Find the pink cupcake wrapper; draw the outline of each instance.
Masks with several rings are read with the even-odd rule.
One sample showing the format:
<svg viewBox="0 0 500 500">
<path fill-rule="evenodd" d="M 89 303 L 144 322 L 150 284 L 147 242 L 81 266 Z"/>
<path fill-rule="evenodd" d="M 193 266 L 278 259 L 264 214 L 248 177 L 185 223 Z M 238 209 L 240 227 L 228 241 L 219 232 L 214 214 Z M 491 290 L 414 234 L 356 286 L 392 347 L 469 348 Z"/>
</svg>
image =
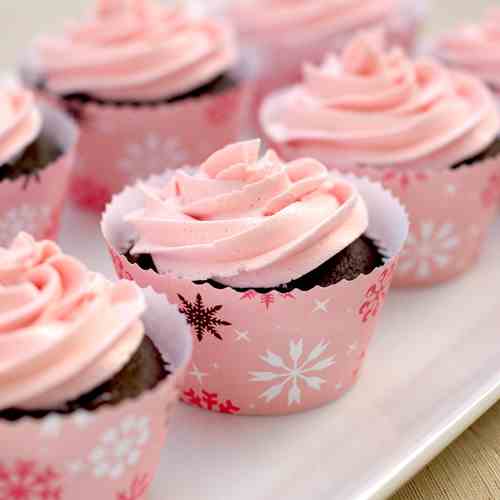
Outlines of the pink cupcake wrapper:
<svg viewBox="0 0 500 500">
<path fill-rule="evenodd" d="M 75 104 L 75 110 L 80 117 L 81 127 L 81 137 L 78 149 L 77 166 L 71 189 L 73 199 L 83 208 L 100 212 L 110 200 L 112 195 L 139 179 L 163 172 L 166 168 L 171 169 L 198 163 L 223 146 L 238 140 L 248 120 L 248 112 L 253 88 L 253 84 L 241 84 L 236 87 L 217 95 L 184 100 L 176 103 L 153 106 L 121 106 L 92 104 Z"/>
<path fill-rule="evenodd" d="M 396 264 L 407 235 L 408 221 L 405 211 L 394 197 L 375 183 L 349 176 L 349 180 L 356 184 L 367 203 L 372 216 L 368 234 L 380 244 L 387 256 L 385 265 L 350 282 L 344 281 L 328 288 L 317 287 L 307 292 L 298 290 L 285 294 L 274 292 L 263 294 L 251 291 L 244 293 L 228 288 L 220 290 L 208 284 L 200 285 L 174 275 L 162 275 L 141 269 L 121 255 L 129 246 L 134 234 L 133 228 L 123 221 L 123 216 L 141 205 L 142 199 L 137 189 L 129 188 L 114 198 L 103 216 L 102 229 L 118 275 L 134 281 L 143 287 L 150 286 L 178 305 L 192 327 L 194 342 L 193 362 L 189 369 L 184 388 L 184 401 L 197 407 L 212 411 L 237 415 L 274 415 L 294 413 L 323 405 L 340 397 L 356 382 L 380 313 L 388 292 Z M 165 178 L 155 178 L 149 181 L 156 185 L 165 182 Z"/>
<path fill-rule="evenodd" d="M 164 297 L 158 295 L 151 290 L 145 290 L 150 309 L 145 318 L 146 329 L 158 348 L 164 353 L 171 364 L 170 368 L 174 373 L 152 390 L 137 399 L 124 402 L 116 406 L 102 407 L 94 412 L 79 411 L 67 416 L 52 414 L 40 420 L 26 418 L 14 423 L 0 420 L 0 498 L 7 500 L 18 498 L 55 500 L 62 499 L 80 500 L 99 499 L 119 500 L 144 498 L 158 466 L 170 418 L 178 398 L 183 376 L 191 356 L 192 342 L 188 326 L 175 307 L 167 304 Z M 170 334 L 163 334 L 166 328 Z"/>
<path fill-rule="evenodd" d="M 410 234 L 394 278 L 394 286 L 403 287 L 430 286 L 448 281 L 461 275 L 472 267 L 479 258 L 490 227 L 498 212 L 498 206 L 500 199 L 500 156 L 457 169 L 403 171 L 388 167 L 383 168 L 353 167 L 344 170 L 381 183 L 398 197 L 406 208 L 410 218 Z M 290 145 L 282 144 L 273 144 L 274 149 L 285 159 L 290 160 L 304 156 L 304 152 L 299 143 Z"/>
<path fill-rule="evenodd" d="M 41 106 L 44 124 L 42 134 L 56 141 L 64 153 L 55 162 L 39 171 L 37 176 L 24 177 L 14 180 L 5 180 L 0 183 L 0 246 L 7 246 L 20 231 L 27 231 L 37 239 L 55 239 L 58 233 L 60 217 L 66 196 L 67 189 L 74 162 L 76 144 L 78 133 L 74 123 L 64 113 L 43 104 Z"/>
</svg>

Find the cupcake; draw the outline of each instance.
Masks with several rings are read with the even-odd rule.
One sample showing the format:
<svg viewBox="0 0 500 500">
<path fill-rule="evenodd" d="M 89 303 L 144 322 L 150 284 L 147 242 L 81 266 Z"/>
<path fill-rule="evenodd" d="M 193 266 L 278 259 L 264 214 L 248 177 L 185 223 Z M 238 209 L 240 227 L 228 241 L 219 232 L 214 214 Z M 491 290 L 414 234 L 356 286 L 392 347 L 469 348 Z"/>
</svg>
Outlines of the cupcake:
<svg viewBox="0 0 500 500">
<path fill-rule="evenodd" d="M 285 164 L 272 150 L 259 160 L 259 140 L 229 146 L 215 153 L 197 169 L 166 174 L 129 188 L 115 198 L 103 215 L 102 229 L 119 275 L 128 277 L 143 287 L 150 286 L 176 304 L 191 326 L 195 342 L 193 365 L 184 390 L 184 400 L 199 407 L 225 413 L 263 415 L 291 413 L 316 407 L 340 397 L 356 380 L 380 311 L 388 291 L 396 261 L 407 234 L 408 224 L 405 212 L 396 200 L 379 186 L 364 179 L 343 178 L 331 173 L 315 159 L 301 159 Z"/>
<path fill-rule="evenodd" d="M 339 57 L 331 56 L 320 66 L 306 66 L 302 83 L 279 91 L 265 99 L 260 112 L 260 124 L 264 135 L 286 160 L 308 156 L 316 157 L 330 168 L 352 172 L 382 182 L 398 196 L 408 209 L 412 226 L 409 241 L 395 280 L 402 285 L 428 285 L 448 280 L 460 274 L 475 262 L 494 214 L 499 184 L 500 163 L 499 116 L 491 93 L 479 80 L 470 75 L 446 69 L 435 60 L 424 58 L 411 61 L 401 49 L 384 50 L 368 33 L 356 37 Z"/>
<path fill-rule="evenodd" d="M 500 102 L 500 8 L 493 8 L 488 11 L 484 19 L 480 22 L 467 24 L 444 34 L 437 40 L 433 48 L 435 54 L 447 64 L 456 69 L 466 71 L 483 80 L 490 88 Z"/>
<path fill-rule="evenodd" d="M 71 119 L 60 112 L 45 105 L 38 104 L 33 93 L 19 85 L 16 81 L 9 79 L 0 82 L 0 244 L 9 244 L 19 231 L 27 230 L 39 237 L 55 238 L 58 232 L 59 220 L 65 198 L 73 162 L 73 151 L 77 136 L 76 129 Z"/>
<path fill-rule="evenodd" d="M 46 94 L 58 98 L 79 120 L 82 130 L 79 152 L 79 164 L 72 192 L 80 204 L 100 211 L 113 194 L 135 180 L 164 170 L 198 162 L 216 148 L 239 137 L 244 120 L 250 88 L 242 79 L 240 68 L 241 60 L 233 32 L 226 23 L 205 17 L 194 16 L 185 8 L 178 6 L 166 6 L 152 0 L 99 0 L 94 11 L 82 20 L 68 24 L 61 34 L 37 39 L 24 63 L 22 72 L 27 80 Z M 199 130 L 204 130 L 202 139 Z"/>
<path fill-rule="evenodd" d="M 227 17 L 233 21 L 238 29 L 243 47 L 254 56 L 260 77 L 259 92 L 259 100 L 270 91 L 298 80 L 303 64 L 309 62 L 318 63 L 329 53 L 334 50 L 341 50 L 358 30 L 380 28 L 387 32 L 389 43 L 413 50 L 423 17 L 425 2 L 410 2 L 406 0 L 349 0 L 345 1 L 331 0 L 312 1 L 308 0 L 237 0 L 228 4 L 226 11 Z"/>
<path fill-rule="evenodd" d="M 116 498 L 127 495 L 140 482 L 145 494 L 157 466 L 165 435 L 165 420 L 178 396 L 177 383 L 190 354 L 190 336 L 185 322 L 176 310 L 149 290 L 146 295 L 133 283 L 125 281 L 113 284 L 100 275 L 89 272 L 82 263 L 64 253 L 53 242 L 36 240 L 22 232 L 8 248 L 0 248 L 0 292 L 3 306 L 0 316 L 0 436 L 2 444 L 0 463 L 0 490 L 10 498 L 21 489 L 32 498 L 91 498 Z"/>
</svg>

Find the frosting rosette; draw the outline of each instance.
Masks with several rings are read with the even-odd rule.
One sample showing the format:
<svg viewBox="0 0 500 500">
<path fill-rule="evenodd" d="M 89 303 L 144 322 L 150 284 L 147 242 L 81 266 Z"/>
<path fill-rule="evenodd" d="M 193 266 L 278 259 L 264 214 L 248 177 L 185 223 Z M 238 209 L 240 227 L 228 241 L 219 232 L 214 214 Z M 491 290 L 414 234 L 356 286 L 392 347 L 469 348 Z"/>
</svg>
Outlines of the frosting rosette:
<svg viewBox="0 0 500 500">
<path fill-rule="evenodd" d="M 253 0 L 238 0 L 232 10 L 233 16 L 243 33 L 258 33 L 267 38 L 286 40 L 293 44 L 293 40 L 301 42 L 308 38 L 314 38 L 326 33 L 342 33 L 384 22 L 399 6 L 400 0 Z"/>
<path fill-rule="evenodd" d="M 0 410 L 15 408 L 26 410 L 54 409 L 85 394 L 110 379 L 124 367 L 142 343 L 144 332 L 140 318 L 145 309 L 145 301 L 138 287 L 130 282 L 123 282 L 113 285 L 101 276 L 90 272 L 77 260 L 62 253 L 55 243 L 44 241 L 37 242 L 29 235 L 21 233 L 8 248 L 0 248 Z"/>
<path fill-rule="evenodd" d="M 80 22 L 68 23 L 60 36 L 46 36 L 37 40 L 34 49 L 35 58 L 45 85 L 49 90 L 60 95 L 68 95 L 82 93 L 99 99 L 148 101 L 175 97 L 191 91 L 213 80 L 232 67 L 236 63 L 238 55 L 232 30 L 224 23 L 211 19 L 192 16 L 187 9 L 177 6 L 165 6 L 150 0 L 99 0 L 95 12 Z"/>
<path fill-rule="evenodd" d="M 500 121 L 492 95 L 480 80 L 467 74 L 451 71 L 428 57 L 411 61 L 401 49 L 385 50 L 377 33 L 370 32 L 359 35 L 349 44 L 340 56 L 330 56 L 320 67 L 309 65 L 304 68 L 304 78 L 301 84 L 279 91 L 267 98 L 261 109 L 260 120 L 262 128 L 270 140 L 277 145 L 300 147 L 300 152 L 322 160 L 332 168 L 364 166 L 378 167 L 393 166 L 404 168 L 449 168 L 482 152 L 493 142 L 499 130 Z"/>
<path fill-rule="evenodd" d="M 467 71 L 482 79 L 496 91 L 500 93 L 500 8 L 490 9 L 482 21 L 478 23 L 465 25 L 458 29 L 445 34 L 436 44 L 436 54 L 449 64 Z"/>
<path fill-rule="evenodd" d="M 0 167 L 9 161 L 13 160 L 25 150 L 39 135 L 42 127 L 42 115 L 36 105 L 33 93 L 23 88 L 13 81 L 6 80 L 0 83 Z"/>
<path fill-rule="evenodd" d="M 143 207 L 127 215 L 125 219 L 134 226 L 139 237 L 132 250 L 132 254 L 151 254 L 159 273 L 172 273 L 190 280 L 212 279 L 231 287 L 273 287 L 288 283 L 315 269 L 362 236 L 369 224 L 366 205 L 355 188 L 340 178 L 329 174 L 325 166 L 312 158 L 285 163 L 271 150 L 260 159 L 260 141 L 256 140 L 228 146 L 214 154 L 194 173 L 179 171 L 173 175 L 165 186 L 157 188 L 144 184 L 140 185 L 144 198 Z"/>
</svg>

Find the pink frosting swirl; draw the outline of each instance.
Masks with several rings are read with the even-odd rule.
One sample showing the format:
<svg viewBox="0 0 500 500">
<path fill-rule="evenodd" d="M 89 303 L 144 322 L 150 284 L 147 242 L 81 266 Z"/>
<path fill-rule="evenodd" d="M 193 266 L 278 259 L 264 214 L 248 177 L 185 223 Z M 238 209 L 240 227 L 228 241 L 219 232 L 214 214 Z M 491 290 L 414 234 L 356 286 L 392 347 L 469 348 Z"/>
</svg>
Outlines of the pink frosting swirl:
<svg viewBox="0 0 500 500">
<path fill-rule="evenodd" d="M 42 116 L 35 103 L 34 95 L 29 91 L 19 86 L 11 81 L 5 81 L 0 86 L 0 167 L 6 163 L 15 159 L 18 155 L 22 154 L 23 150 L 33 142 L 39 136 L 42 126 Z"/>
<path fill-rule="evenodd" d="M 194 176 L 181 172 L 175 174 L 166 187 L 159 189 L 142 186 L 145 198 L 144 207 L 126 218 L 137 230 L 140 238 L 132 251 L 151 254 L 159 271 L 164 273 L 173 272 L 191 280 L 202 280 L 210 278 L 233 287 L 273 287 L 288 283 L 310 272 L 352 243 L 366 231 L 368 224 L 367 208 L 354 187 L 339 178 L 330 176 L 323 165 L 310 158 L 284 164 L 272 150 L 259 160 L 260 141 L 256 140 L 228 146 L 211 156 Z"/>
<path fill-rule="evenodd" d="M 449 64 L 472 73 L 493 87 L 496 91 L 500 92 L 500 8 L 494 8 L 489 11 L 482 23 L 467 25 L 446 34 L 439 40 L 436 46 L 436 54 Z"/>
<path fill-rule="evenodd" d="M 304 39 L 319 37 L 326 33 L 341 33 L 381 23 L 399 7 L 400 0 L 254 0 L 238 0 L 232 10 L 232 16 L 244 34 L 255 33 L 267 38 L 284 39 L 290 43 L 302 43 Z"/>
<path fill-rule="evenodd" d="M 86 393 L 104 383 L 122 369 L 142 342 L 144 333 L 140 317 L 145 308 L 144 299 L 139 289 L 129 281 L 113 285 L 99 275 L 91 273 L 78 261 L 62 253 L 55 243 L 46 241 L 36 242 L 31 236 L 21 233 L 9 248 L 0 248 L 0 410 L 14 407 L 29 410 L 53 409 Z"/>
<path fill-rule="evenodd" d="M 97 98 L 117 100 L 147 100 L 163 99 L 184 94 L 211 81 L 232 67 L 237 59 L 237 51 L 232 31 L 225 24 L 206 18 L 195 18 L 182 8 L 163 6 L 148 0 L 99 0 L 96 12 L 80 23 L 70 23 L 62 36 L 39 38 L 35 47 L 39 65 L 48 88 L 57 94 L 85 93 Z"/>
<path fill-rule="evenodd" d="M 260 115 L 261 125 L 268 137 L 277 144 L 294 144 L 301 147 L 300 151 L 324 161 L 331 167 L 351 167 L 355 165 L 446 168 L 474 156 L 491 144 L 499 131 L 500 121 L 492 96 L 486 87 L 475 77 L 449 71 L 432 59 L 420 59 L 413 62 L 399 49 L 384 51 L 376 33 L 366 33 L 355 38 L 340 57 L 330 56 L 321 67 L 309 66 L 305 67 L 303 83 L 270 96 L 263 105 Z"/>
</svg>

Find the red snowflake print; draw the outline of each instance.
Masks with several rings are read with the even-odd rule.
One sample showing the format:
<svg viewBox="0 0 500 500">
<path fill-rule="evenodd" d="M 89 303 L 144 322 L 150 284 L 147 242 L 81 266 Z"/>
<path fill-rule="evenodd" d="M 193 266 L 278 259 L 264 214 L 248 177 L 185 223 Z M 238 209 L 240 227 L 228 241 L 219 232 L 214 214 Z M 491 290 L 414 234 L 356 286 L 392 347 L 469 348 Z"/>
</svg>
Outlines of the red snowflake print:
<svg viewBox="0 0 500 500">
<path fill-rule="evenodd" d="M 499 202 L 500 202 L 500 174 L 495 173 L 489 178 L 487 187 L 485 189 L 482 194 L 482 200 L 483 204 L 486 208 L 490 208 Z"/>
<path fill-rule="evenodd" d="M 293 300 L 296 298 L 294 294 L 290 292 L 286 293 L 280 293 L 270 292 L 266 294 L 260 294 L 252 290 L 250 290 L 242 294 L 240 300 L 254 300 L 259 299 L 260 303 L 264 305 L 268 312 L 273 304 L 274 305 L 276 302 L 277 297 L 286 300 L 288 299 Z"/>
<path fill-rule="evenodd" d="M 402 190 L 406 190 L 410 185 L 413 181 L 424 182 L 428 180 L 429 178 L 428 174 L 421 172 L 410 173 L 404 172 L 399 172 L 395 170 L 391 169 L 384 174 L 383 179 L 383 183 L 390 183 L 394 182 L 399 184 L 399 186 Z"/>
<path fill-rule="evenodd" d="M 19 460 L 10 467 L 6 466 L 0 461 L 0 500 L 62 500 L 62 491 L 60 475 L 51 467 L 45 466 L 40 466 L 34 461 L 29 461 Z"/>
<path fill-rule="evenodd" d="M 211 124 L 216 126 L 225 124 L 230 119 L 234 116 L 234 111 L 238 108 L 240 100 L 239 92 L 229 92 L 224 95 L 221 95 L 207 106 L 206 113 L 207 118 Z"/>
<path fill-rule="evenodd" d="M 126 269 L 124 264 L 121 258 L 111 249 L 110 248 L 110 253 L 112 260 L 114 266 L 116 271 L 119 278 L 124 279 L 131 281 L 133 281 L 133 278 L 130 272 Z"/>
<path fill-rule="evenodd" d="M 139 476 L 135 478 L 129 488 L 128 492 L 122 492 L 117 495 L 116 500 L 140 500 L 144 499 L 151 483 L 151 477 L 146 474 L 145 475 Z"/>
<path fill-rule="evenodd" d="M 393 264 L 390 268 L 383 271 L 377 282 L 369 288 L 365 294 L 365 301 L 361 306 L 359 310 L 359 315 L 360 315 L 364 324 L 372 317 L 376 317 L 377 316 L 384 301 L 394 273 L 395 265 Z"/>
<path fill-rule="evenodd" d="M 267 310 L 275 303 L 275 298 L 272 292 L 261 296 L 261 303 L 264 304 Z"/>
<path fill-rule="evenodd" d="M 211 393 L 203 389 L 200 394 L 192 388 L 183 393 L 182 400 L 189 405 L 204 409 L 211 411 L 234 415 L 240 412 L 241 408 L 235 405 L 234 401 L 221 399 L 217 393 Z"/>
<path fill-rule="evenodd" d="M 193 303 L 188 302 L 180 293 L 177 297 L 182 301 L 178 311 L 185 315 L 188 323 L 193 328 L 197 338 L 201 342 L 207 334 L 211 335 L 220 340 L 224 340 L 218 331 L 218 327 L 223 326 L 231 326 L 231 323 L 228 322 L 217 317 L 218 313 L 222 310 L 223 306 L 222 305 L 218 305 L 211 307 L 205 307 L 201 294 L 197 294 L 195 302 Z"/>
<path fill-rule="evenodd" d="M 72 182 L 71 190 L 73 199 L 81 206 L 89 210 L 98 212 L 102 212 L 111 198 L 111 194 L 107 188 L 99 185 L 90 179 L 81 177 L 76 177 Z"/>
</svg>

